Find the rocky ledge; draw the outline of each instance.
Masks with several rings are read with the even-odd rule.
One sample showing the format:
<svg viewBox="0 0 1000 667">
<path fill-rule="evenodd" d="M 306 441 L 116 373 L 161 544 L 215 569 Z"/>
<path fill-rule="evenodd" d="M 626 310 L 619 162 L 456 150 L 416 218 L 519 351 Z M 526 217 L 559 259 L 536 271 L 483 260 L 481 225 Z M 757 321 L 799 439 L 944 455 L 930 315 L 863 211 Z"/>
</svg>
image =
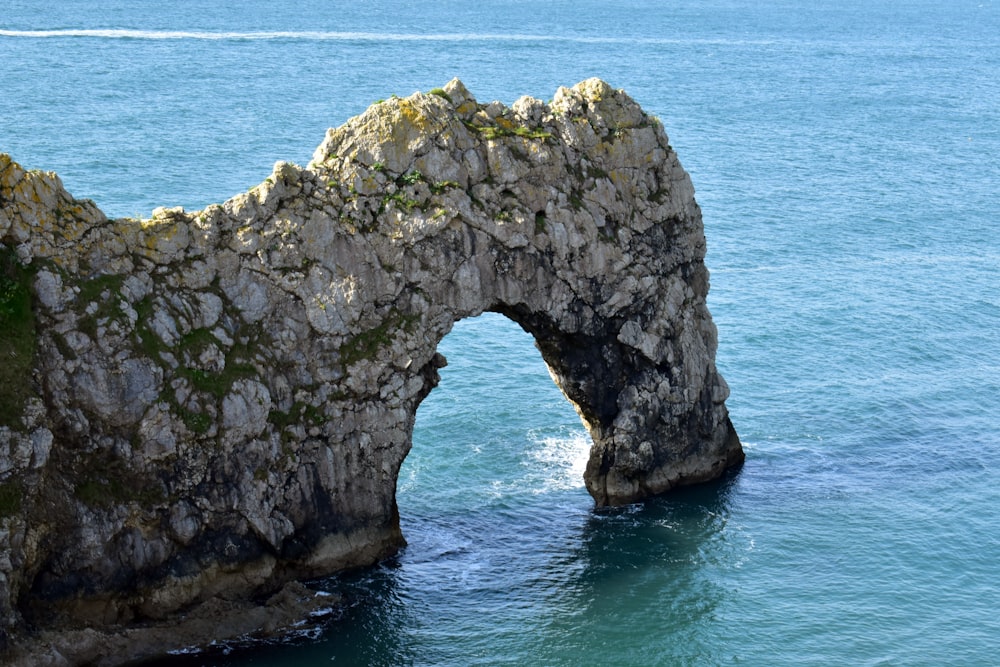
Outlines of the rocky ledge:
<svg viewBox="0 0 1000 667">
<path fill-rule="evenodd" d="M 598 505 L 626 504 L 683 485 L 715 478 L 744 457 L 724 404 L 729 389 L 715 368 L 716 331 L 706 306 L 705 236 L 693 188 L 659 123 L 624 93 L 594 79 L 557 91 L 549 104 L 524 96 L 511 106 L 478 103 L 457 79 L 443 89 L 382 101 L 328 134 L 307 167 L 281 162 L 260 186 L 200 212 L 158 208 L 148 220 L 108 220 L 92 202 L 73 199 L 54 174 L 29 171 L 0 154 L 0 645 L 48 632 L 103 632 L 168 623 L 206 603 L 267 597 L 288 582 L 373 563 L 403 545 L 395 499 L 397 472 L 410 447 L 416 408 L 436 384 L 444 360 L 435 349 L 456 321 L 488 311 L 503 313 L 531 333 L 554 378 L 594 438 L 585 483 Z M 89 661 L 63 646 L 66 663 Z"/>
</svg>

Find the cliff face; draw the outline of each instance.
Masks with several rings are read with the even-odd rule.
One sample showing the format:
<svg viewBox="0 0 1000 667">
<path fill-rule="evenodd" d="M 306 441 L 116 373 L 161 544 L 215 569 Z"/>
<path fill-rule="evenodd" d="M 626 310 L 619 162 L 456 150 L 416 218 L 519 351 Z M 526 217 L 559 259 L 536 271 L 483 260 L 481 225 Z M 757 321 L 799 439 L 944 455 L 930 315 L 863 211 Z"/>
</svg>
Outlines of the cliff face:
<svg viewBox="0 0 1000 667">
<path fill-rule="evenodd" d="M 0 464 L 0 607 L 8 628 L 110 624 L 156 619 L 214 596 L 259 594 L 285 581 L 372 562 L 402 545 L 395 500 L 397 472 L 410 447 L 416 408 L 438 381 L 438 344 L 457 320 L 491 310 L 507 315 L 532 334 L 557 383 L 579 412 L 594 441 L 584 480 L 598 505 L 622 504 L 719 475 L 743 456 L 724 404 L 729 389 L 714 367 L 716 333 L 705 304 L 708 287 L 703 226 L 691 185 L 657 120 L 646 115 L 628 96 L 595 79 L 558 91 L 550 105 L 525 97 L 510 106 L 478 104 L 457 79 L 441 90 L 380 102 L 328 134 L 307 168 L 279 162 L 263 184 L 222 204 L 195 213 L 159 208 L 149 220 L 108 220 L 91 202 L 73 200 L 54 175 L 27 171 L 0 154 Z"/>
</svg>

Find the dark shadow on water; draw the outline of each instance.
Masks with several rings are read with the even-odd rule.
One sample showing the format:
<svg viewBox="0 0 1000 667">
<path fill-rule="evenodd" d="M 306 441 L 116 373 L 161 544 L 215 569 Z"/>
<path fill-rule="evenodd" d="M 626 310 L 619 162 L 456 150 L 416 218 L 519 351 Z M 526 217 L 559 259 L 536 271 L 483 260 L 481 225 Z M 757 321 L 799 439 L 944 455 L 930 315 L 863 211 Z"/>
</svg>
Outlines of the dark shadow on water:
<svg viewBox="0 0 1000 667">
<path fill-rule="evenodd" d="M 397 664 L 461 664 L 462 646 L 482 657 L 492 655 L 499 661 L 526 660 L 544 664 L 570 664 L 568 656 L 576 655 L 581 661 L 616 658 L 601 651 L 625 641 L 643 623 L 671 637 L 672 653 L 644 653 L 638 644 L 629 660 L 685 660 L 683 641 L 696 646 L 726 591 L 717 577 L 744 555 L 747 539 L 730 525 L 730 510 L 739 475 L 732 472 L 716 482 L 680 489 L 671 494 L 627 507 L 592 509 L 579 492 L 548 499 L 542 498 L 500 511 L 470 510 L 467 515 L 416 517 L 407 529 L 412 544 L 397 557 L 370 569 L 314 583 L 315 587 L 343 596 L 344 605 L 333 617 L 309 621 L 296 638 L 213 649 L 198 655 L 176 656 L 148 664 L 166 667 L 225 665 Z M 462 543 L 458 549 L 442 551 L 438 533 L 443 525 Z M 492 617 L 473 619 L 481 609 L 491 610 Z"/>
<path fill-rule="evenodd" d="M 593 510 L 579 530 L 577 546 L 551 565 L 573 572 L 563 586 L 549 592 L 548 613 L 534 650 L 540 664 L 569 665 L 566 657 L 575 655 L 594 664 L 697 664 L 704 651 L 720 607 L 731 591 L 725 580 L 747 557 L 750 539 L 729 521 L 738 479 L 738 470 L 717 481 L 687 488 L 631 506 Z"/>
<path fill-rule="evenodd" d="M 402 565 L 396 557 L 371 568 L 342 575 L 333 580 L 307 582 L 308 586 L 318 591 L 336 589 L 341 604 L 327 617 L 307 619 L 291 634 L 274 638 L 224 642 L 197 651 L 172 655 L 141 663 L 141 667 L 217 667 L 243 665 L 303 665 L 326 664 L 335 659 L 337 664 L 356 665 L 390 665 L 406 663 L 404 648 L 400 646 L 395 629 L 407 614 L 405 603 L 397 596 L 395 571 Z"/>
<path fill-rule="evenodd" d="M 720 480 L 676 490 L 666 495 L 621 508 L 599 508 L 594 510 L 582 530 L 578 556 L 588 569 L 586 579 L 599 579 L 604 572 L 614 573 L 625 567 L 632 569 L 666 564 L 681 568 L 693 568 L 714 557 L 712 547 L 725 532 L 729 521 L 730 499 L 736 487 L 739 472 L 730 472 Z"/>
</svg>

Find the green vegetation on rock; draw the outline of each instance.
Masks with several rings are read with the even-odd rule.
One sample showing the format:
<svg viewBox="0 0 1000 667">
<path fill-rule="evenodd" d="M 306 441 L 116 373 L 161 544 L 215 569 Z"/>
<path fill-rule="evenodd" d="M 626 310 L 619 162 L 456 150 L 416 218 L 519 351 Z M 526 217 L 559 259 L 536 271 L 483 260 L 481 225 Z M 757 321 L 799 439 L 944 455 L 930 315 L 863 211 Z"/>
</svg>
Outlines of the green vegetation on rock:
<svg viewBox="0 0 1000 667">
<path fill-rule="evenodd" d="M 458 182 L 451 180 L 444 180 L 431 183 L 429 187 L 433 195 L 440 194 L 450 188 L 460 188 L 461 186 Z"/>
<path fill-rule="evenodd" d="M 284 429 L 291 425 L 304 422 L 313 425 L 321 425 L 326 421 L 326 417 L 321 409 L 301 401 L 295 402 L 287 413 L 277 410 L 271 410 L 268 418 L 270 422 L 280 429 Z"/>
<path fill-rule="evenodd" d="M 424 179 L 423 174 L 418 170 L 415 169 L 400 176 L 396 179 L 397 184 L 401 186 L 404 185 L 414 185 L 420 182 Z"/>
<path fill-rule="evenodd" d="M 102 275 L 78 284 L 79 292 L 76 300 L 78 312 L 83 313 L 91 303 L 97 303 L 97 309 L 81 318 L 79 326 L 81 330 L 93 339 L 97 337 L 98 326 L 101 320 L 127 322 L 127 318 L 121 306 L 121 288 L 125 277 L 121 275 Z"/>
<path fill-rule="evenodd" d="M 125 503 L 135 502 L 148 507 L 164 501 L 165 495 L 161 486 L 156 480 L 129 468 L 124 461 L 110 456 L 96 456 L 86 460 L 79 472 L 73 494 L 88 506 L 95 508 L 106 508 Z"/>
<path fill-rule="evenodd" d="M 536 213 L 535 220 L 535 233 L 537 234 L 545 232 L 546 228 L 546 218 L 545 213 L 540 211 L 541 212 Z"/>
<path fill-rule="evenodd" d="M 12 480 L 0 483 L 0 518 L 14 515 L 21 510 L 23 490 L 19 482 Z"/>
<path fill-rule="evenodd" d="M 393 308 L 388 316 L 377 326 L 367 331 L 361 333 L 344 343 L 340 349 L 341 360 L 345 367 L 363 359 L 370 359 L 376 356 L 380 349 L 391 344 L 395 334 L 399 329 L 410 330 L 419 317 L 415 315 L 405 315 Z"/>
<path fill-rule="evenodd" d="M 429 91 L 429 94 L 434 95 L 441 97 L 451 103 L 453 101 L 449 94 L 442 88 L 434 88 Z"/>
<path fill-rule="evenodd" d="M 522 126 L 514 127 L 509 129 L 498 125 L 494 126 L 492 125 L 482 126 L 467 122 L 465 124 L 468 129 L 477 133 L 483 138 L 487 140 L 493 140 L 509 136 L 517 136 L 530 139 L 548 139 L 553 136 L 550 132 L 539 130 L 533 130 Z"/>
<path fill-rule="evenodd" d="M 20 263 L 13 249 L 0 245 L 0 356 L 0 426 L 8 426 L 16 429 L 24 427 L 20 420 L 26 401 L 32 393 L 31 380 L 36 344 L 35 320 L 32 305 L 31 289 L 32 271 Z"/>
<path fill-rule="evenodd" d="M 87 304 L 99 299 L 105 290 L 109 291 L 112 297 L 119 292 L 124 281 L 124 276 L 120 275 L 100 275 L 79 284 L 79 292 L 77 296 L 77 302 L 81 307 L 85 308 Z"/>
</svg>

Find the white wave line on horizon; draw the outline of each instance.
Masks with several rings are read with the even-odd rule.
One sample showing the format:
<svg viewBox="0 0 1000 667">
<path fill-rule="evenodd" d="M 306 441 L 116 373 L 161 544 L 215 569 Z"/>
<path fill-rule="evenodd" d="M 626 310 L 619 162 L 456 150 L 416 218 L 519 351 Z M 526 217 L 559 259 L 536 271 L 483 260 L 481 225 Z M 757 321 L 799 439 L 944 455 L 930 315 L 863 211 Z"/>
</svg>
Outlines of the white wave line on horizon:
<svg viewBox="0 0 1000 667">
<path fill-rule="evenodd" d="M 726 40 L 672 39 L 661 38 L 597 37 L 562 35 L 540 35 L 509 33 L 446 33 L 428 34 L 308 31 L 234 32 L 188 31 L 163 31 L 128 29 L 77 29 L 21 30 L 0 29 L 0 37 L 35 38 L 50 38 L 71 37 L 146 40 L 215 40 L 248 41 L 283 40 L 319 41 L 354 41 L 445 42 L 483 41 L 562 42 L 593 44 L 641 44 L 658 45 L 681 44 L 722 44 L 751 43 Z M 766 44 L 772 42 L 760 41 L 752 43 Z"/>
</svg>

